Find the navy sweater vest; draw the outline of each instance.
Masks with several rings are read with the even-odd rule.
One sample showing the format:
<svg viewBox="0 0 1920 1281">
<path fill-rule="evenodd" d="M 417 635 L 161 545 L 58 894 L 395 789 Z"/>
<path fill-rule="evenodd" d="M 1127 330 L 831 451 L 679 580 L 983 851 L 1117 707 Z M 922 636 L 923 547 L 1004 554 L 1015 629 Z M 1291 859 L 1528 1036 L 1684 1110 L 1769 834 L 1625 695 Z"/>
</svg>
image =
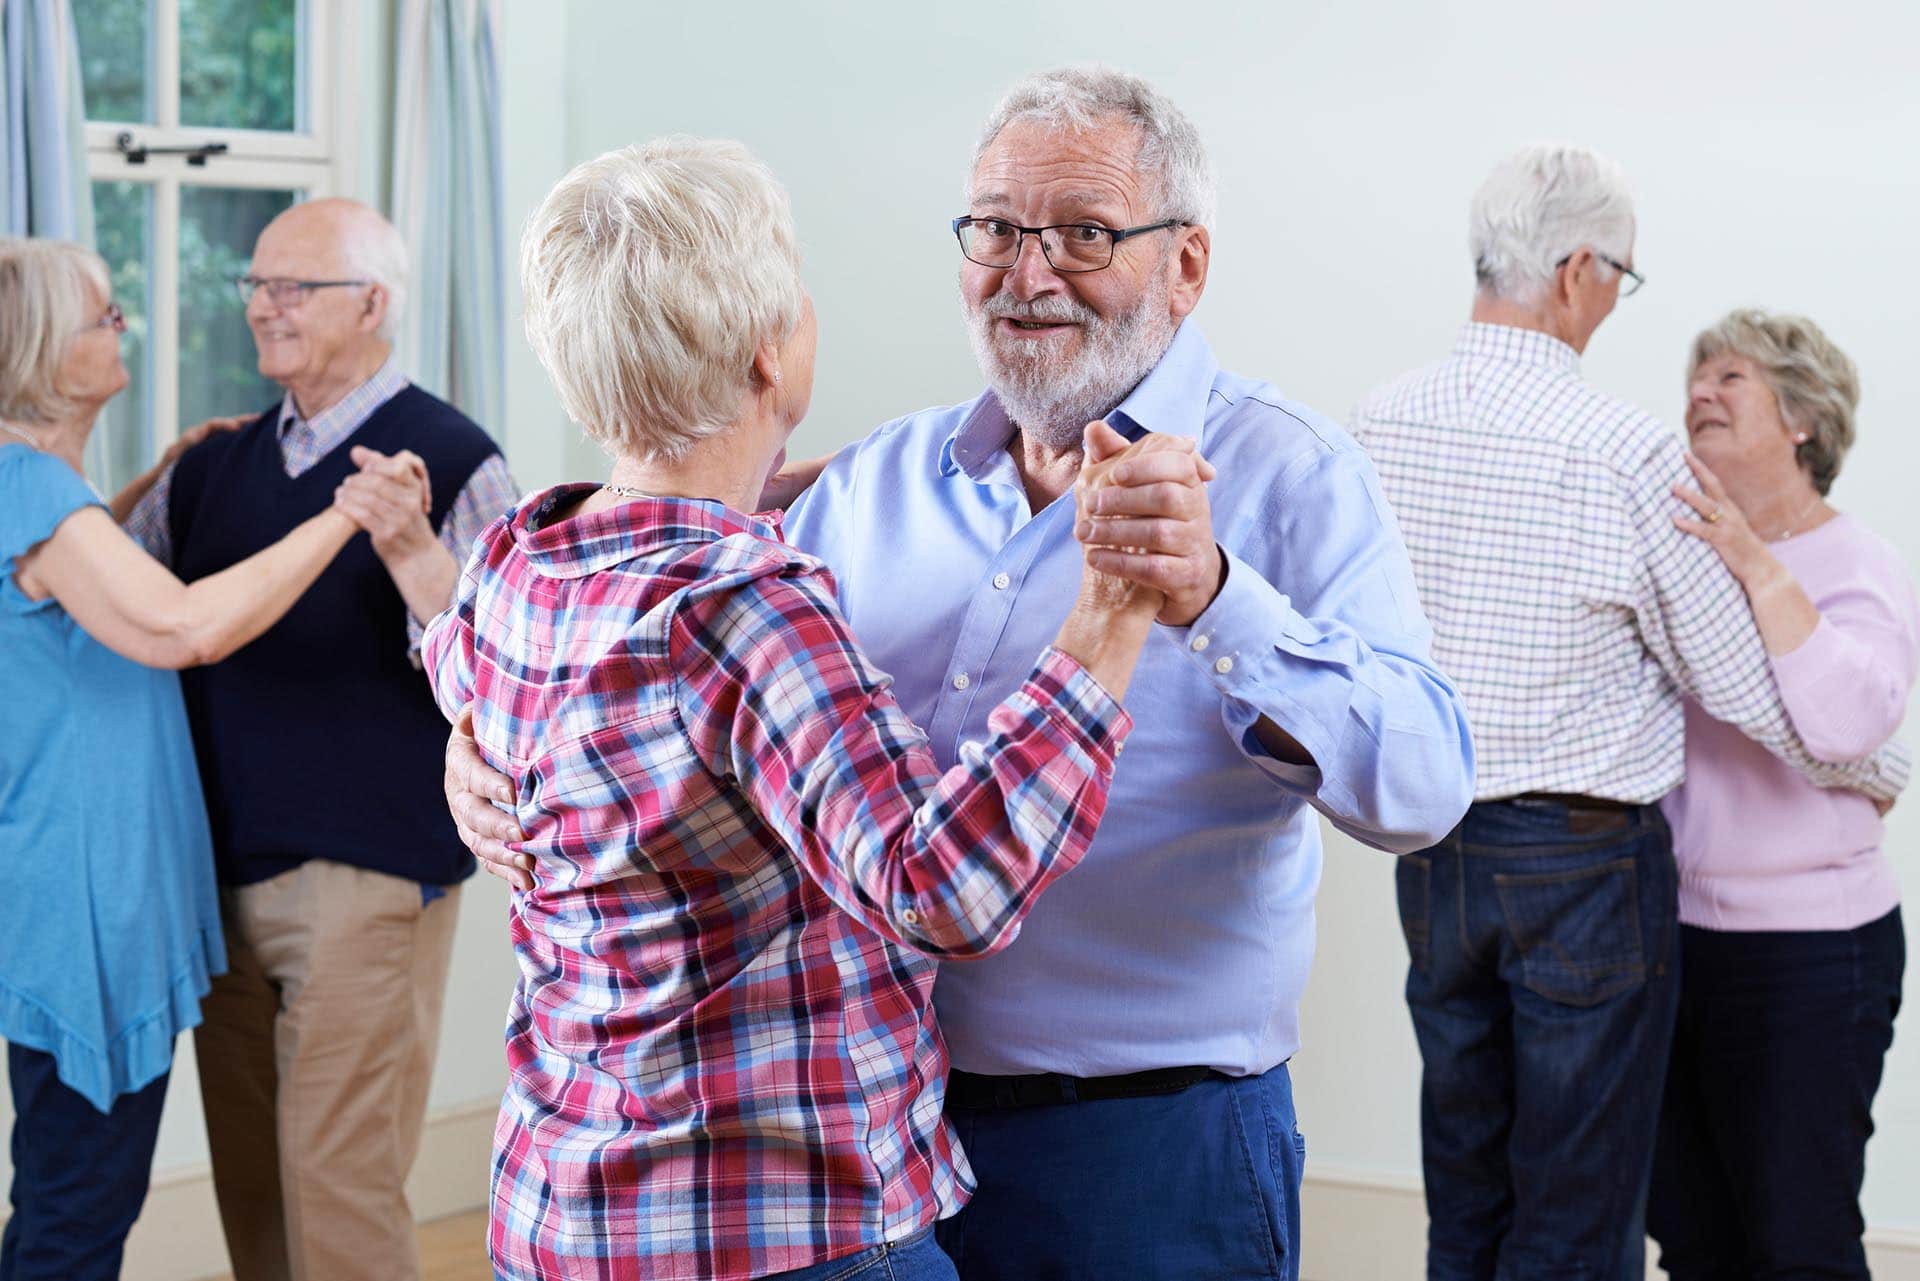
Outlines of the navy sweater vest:
<svg viewBox="0 0 1920 1281">
<path fill-rule="evenodd" d="M 229 886 L 256 883 L 318 857 L 435 885 L 450 885 L 473 873 L 475 863 L 459 842 L 441 791 L 447 725 L 406 648 L 406 606 L 365 532 L 352 540 L 281 621 L 221 663 L 181 673 L 210 818 L 220 879 Z M 432 481 L 431 523 L 437 532 L 468 479 L 498 449 L 478 426 L 447 404 L 411 385 L 379 408 L 357 432 L 299 477 L 287 477 L 278 438 L 278 407 L 238 433 L 213 436 L 181 458 L 172 478 L 169 513 L 176 573 L 189 582 L 211 575 L 269 546 L 330 505 L 337 484 L 356 471 L 349 454 L 356 443 L 389 454 L 409 448 L 424 460 Z"/>
</svg>

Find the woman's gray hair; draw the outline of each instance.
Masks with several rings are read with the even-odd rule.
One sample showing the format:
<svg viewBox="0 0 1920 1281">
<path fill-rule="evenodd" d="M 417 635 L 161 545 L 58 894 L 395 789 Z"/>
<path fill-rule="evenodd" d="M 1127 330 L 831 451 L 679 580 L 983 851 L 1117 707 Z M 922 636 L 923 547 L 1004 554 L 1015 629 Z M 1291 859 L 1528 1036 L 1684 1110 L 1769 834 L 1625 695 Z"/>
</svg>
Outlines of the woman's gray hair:
<svg viewBox="0 0 1920 1281">
<path fill-rule="evenodd" d="M 1771 314 L 1759 309 L 1738 309 L 1695 337 L 1687 369 L 1688 382 L 1703 363 L 1723 355 L 1734 355 L 1753 362 L 1776 397 L 1782 417 L 1789 429 L 1808 438 L 1796 446 L 1796 459 L 1820 494 L 1826 496 L 1855 437 L 1854 416 L 1861 390 L 1855 363 L 1811 320 L 1798 315 Z"/>
<path fill-rule="evenodd" d="M 22 424 L 43 424 L 55 421 L 73 411 L 73 405 L 57 389 L 58 372 L 73 341 L 99 317 L 89 290 L 97 291 L 101 304 L 111 298 L 111 281 L 105 262 L 92 250 L 71 242 L 40 239 L 0 238 L 0 419 Z"/>
<path fill-rule="evenodd" d="M 1136 166 L 1160 182 L 1160 216 L 1211 228 L 1216 216 L 1216 186 L 1201 136 L 1186 115 L 1144 79 L 1103 65 L 1053 69 L 1031 75 L 1014 85 L 989 117 L 975 150 L 974 166 L 1005 127 L 1016 122 L 1035 122 L 1055 131 L 1085 132 L 1117 117 L 1138 129 L 1142 138 Z"/>
<path fill-rule="evenodd" d="M 532 216 L 520 242 L 528 340 L 552 378 L 567 411 L 610 455 L 676 459 L 735 420 L 752 381 L 755 355 L 764 344 L 782 342 L 798 325 L 803 307 L 799 252 L 787 193 L 768 168 L 738 142 L 672 137 L 608 152 L 567 173 Z"/>
<path fill-rule="evenodd" d="M 1632 196 L 1622 170 L 1611 161 L 1588 149 L 1562 144 L 1536 144 L 1503 159 L 1477 191 L 1471 205 L 1469 239 L 1477 283 L 1483 294 L 1526 305 L 1539 301 L 1553 281 L 1557 262 L 1585 246 L 1624 263 L 1631 250 L 1635 226 Z M 1611 266 L 1598 264 L 1603 281 L 1613 272 Z"/>
</svg>

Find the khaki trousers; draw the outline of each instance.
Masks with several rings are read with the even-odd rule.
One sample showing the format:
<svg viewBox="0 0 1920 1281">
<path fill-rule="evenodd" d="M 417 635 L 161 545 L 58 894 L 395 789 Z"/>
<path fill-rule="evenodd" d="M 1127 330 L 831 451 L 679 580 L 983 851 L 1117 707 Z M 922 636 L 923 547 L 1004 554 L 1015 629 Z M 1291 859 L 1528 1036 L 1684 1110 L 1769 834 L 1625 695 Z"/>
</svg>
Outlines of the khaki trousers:
<svg viewBox="0 0 1920 1281">
<path fill-rule="evenodd" d="M 407 1281 L 420 1275 L 414 1226 L 403 1184 L 417 1153 L 440 1023 L 459 898 L 457 888 L 423 908 L 420 886 L 413 881 L 317 859 L 262 883 L 222 892 L 229 971 L 213 981 L 195 1042 L 217 1196 L 236 1281 Z"/>
</svg>

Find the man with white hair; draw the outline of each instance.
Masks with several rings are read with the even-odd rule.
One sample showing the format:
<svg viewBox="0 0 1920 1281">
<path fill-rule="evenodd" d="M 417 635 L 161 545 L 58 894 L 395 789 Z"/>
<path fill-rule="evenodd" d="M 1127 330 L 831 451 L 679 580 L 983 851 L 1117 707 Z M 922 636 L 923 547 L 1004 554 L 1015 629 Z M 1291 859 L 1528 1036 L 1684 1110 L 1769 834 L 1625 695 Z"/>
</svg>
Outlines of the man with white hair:
<svg viewBox="0 0 1920 1281">
<path fill-rule="evenodd" d="M 1464 694 L 1480 760 L 1474 806 L 1445 841 L 1402 859 L 1396 869 L 1399 908 L 1411 960 L 1406 991 L 1424 1062 L 1421 1112 L 1431 1281 L 1643 1277 L 1643 1206 L 1677 998 L 1677 878 L 1669 831 L 1655 803 L 1683 778 L 1683 694 L 1820 782 L 1890 800 L 1906 780 L 1903 748 L 1846 767 L 1816 763 L 1790 725 L 1741 588 L 1707 545 L 1678 531 L 1673 487 L 1692 484 L 1680 442 L 1655 419 L 1583 382 L 1578 359 L 1621 295 L 1636 290 L 1634 208 L 1619 168 L 1583 148 L 1539 145 L 1504 160 L 1473 198 L 1470 239 L 1479 292 L 1451 356 L 1374 392 L 1356 409 L 1350 429 L 1373 457 L 1402 526 L 1435 631 L 1433 652 Z"/>
<path fill-rule="evenodd" d="M 1419 849 L 1454 825 L 1471 795 L 1472 751 L 1455 691 L 1432 663 L 1408 563 L 1366 456 L 1334 424 L 1263 383 L 1222 371 L 1190 316 L 1207 283 L 1215 191 L 1195 127 L 1145 81 L 1109 70 L 1038 74 L 1016 86 L 987 124 L 957 220 L 961 298 L 989 389 L 968 403 L 904 416 L 837 456 L 788 519 L 789 538 L 832 568 L 846 614 L 943 766 L 981 758 L 990 711 L 1013 690 L 1074 596 L 1082 567 L 1073 496 L 1089 421 L 1106 419 L 1104 447 L 1152 431 L 1192 439 L 1219 474 L 1208 487 L 1192 453 L 1149 454 L 1117 464 L 1114 485 L 1093 495 L 1100 567 L 1165 591 L 1166 602 L 1128 692 L 1136 727 L 1086 862 L 1050 889 L 1017 939 L 995 958 L 943 965 L 934 1000 L 954 1068 L 945 1103 L 978 1181 L 969 1206 L 940 1226 L 941 1240 L 966 1281 L 1045 1277 L 1159 1279 L 1297 1277 L 1302 1156 L 1286 1063 L 1299 1046 L 1298 1004 L 1311 962 L 1321 847 L 1317 814 L 1381 849 Z M 513 821 L 468 792 L 450 798 L 485 858 L 512 872 Z M 506 785 L 455 738 L 449 774 L 498 797 Z"/>
<path fill-rule="evenodd" d="M 403 299 L 407 252 L 398 232 L 372 209 L 348 200 L 316 200 L 291 207 L 263 230 L 241 288 L 262 374 L 286 388 L 281 402 L 238 432 L 215 434 L 180 457 L 128 517 L 128 530 L 187 582 L 221 571 L 336 502 L 370 533 L 350 544 L 281 623 L 226 661 L 185 674 L 183 684 L 212 827 L 230 965 L 206 999 L 196 1045 L 218 1199 L 236 1279 L 396 1279 L 418 1275 L 414 1228 L 403 1185 L 418 1146 L 457 914 L 458 886 L 474 868 L 436 797 L 445 729 L 417 660 L 421 626 L 446 607 L 473 538 L 517 496 L 496 445 L 459 411 L 409 383 L 394 362 L 391 337 Z M 310 805 L 310 770 L 348 754 L 353 781 L 321 807 Z"/>
</svg>

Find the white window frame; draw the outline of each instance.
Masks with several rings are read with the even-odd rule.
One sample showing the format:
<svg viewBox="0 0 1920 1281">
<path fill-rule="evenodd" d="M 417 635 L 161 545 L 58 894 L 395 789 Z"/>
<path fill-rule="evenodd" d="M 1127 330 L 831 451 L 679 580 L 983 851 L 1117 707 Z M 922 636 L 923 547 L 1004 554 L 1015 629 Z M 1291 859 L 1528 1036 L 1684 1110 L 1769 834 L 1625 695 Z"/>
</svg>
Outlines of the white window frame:
<svg viewBox="0 0 1920 1281">
<path fill-rule="evenodd" d="M 88 120 L 86 131 L 89 180 L 134 182 L 152 187 L 149 233 L 152 258 L 147 286 L 150 429 L 155 455 L 179 435 L 179 236 L 182 186 L 293 190 L 310 199 L 353 187 L 358 113 L 352 93 L 334 93 L 336 52 L 360 50 L 362 5 L 356 0 L 297 0 L 297 94 L 304 111 L 303 127 L 293 132 L 183 126 L 180 122 L 180 0 L 148 0 L 150 40 L 148 70 L 153 121 L 148 124 Z M 122 134 L 130 134 L 136 147 L 189 147 L 224 141 L 229 150 L 193 167 L 179 154 L 150 154 L 142 164 L 130 164 L 117 143 Z"/>
</svg>

